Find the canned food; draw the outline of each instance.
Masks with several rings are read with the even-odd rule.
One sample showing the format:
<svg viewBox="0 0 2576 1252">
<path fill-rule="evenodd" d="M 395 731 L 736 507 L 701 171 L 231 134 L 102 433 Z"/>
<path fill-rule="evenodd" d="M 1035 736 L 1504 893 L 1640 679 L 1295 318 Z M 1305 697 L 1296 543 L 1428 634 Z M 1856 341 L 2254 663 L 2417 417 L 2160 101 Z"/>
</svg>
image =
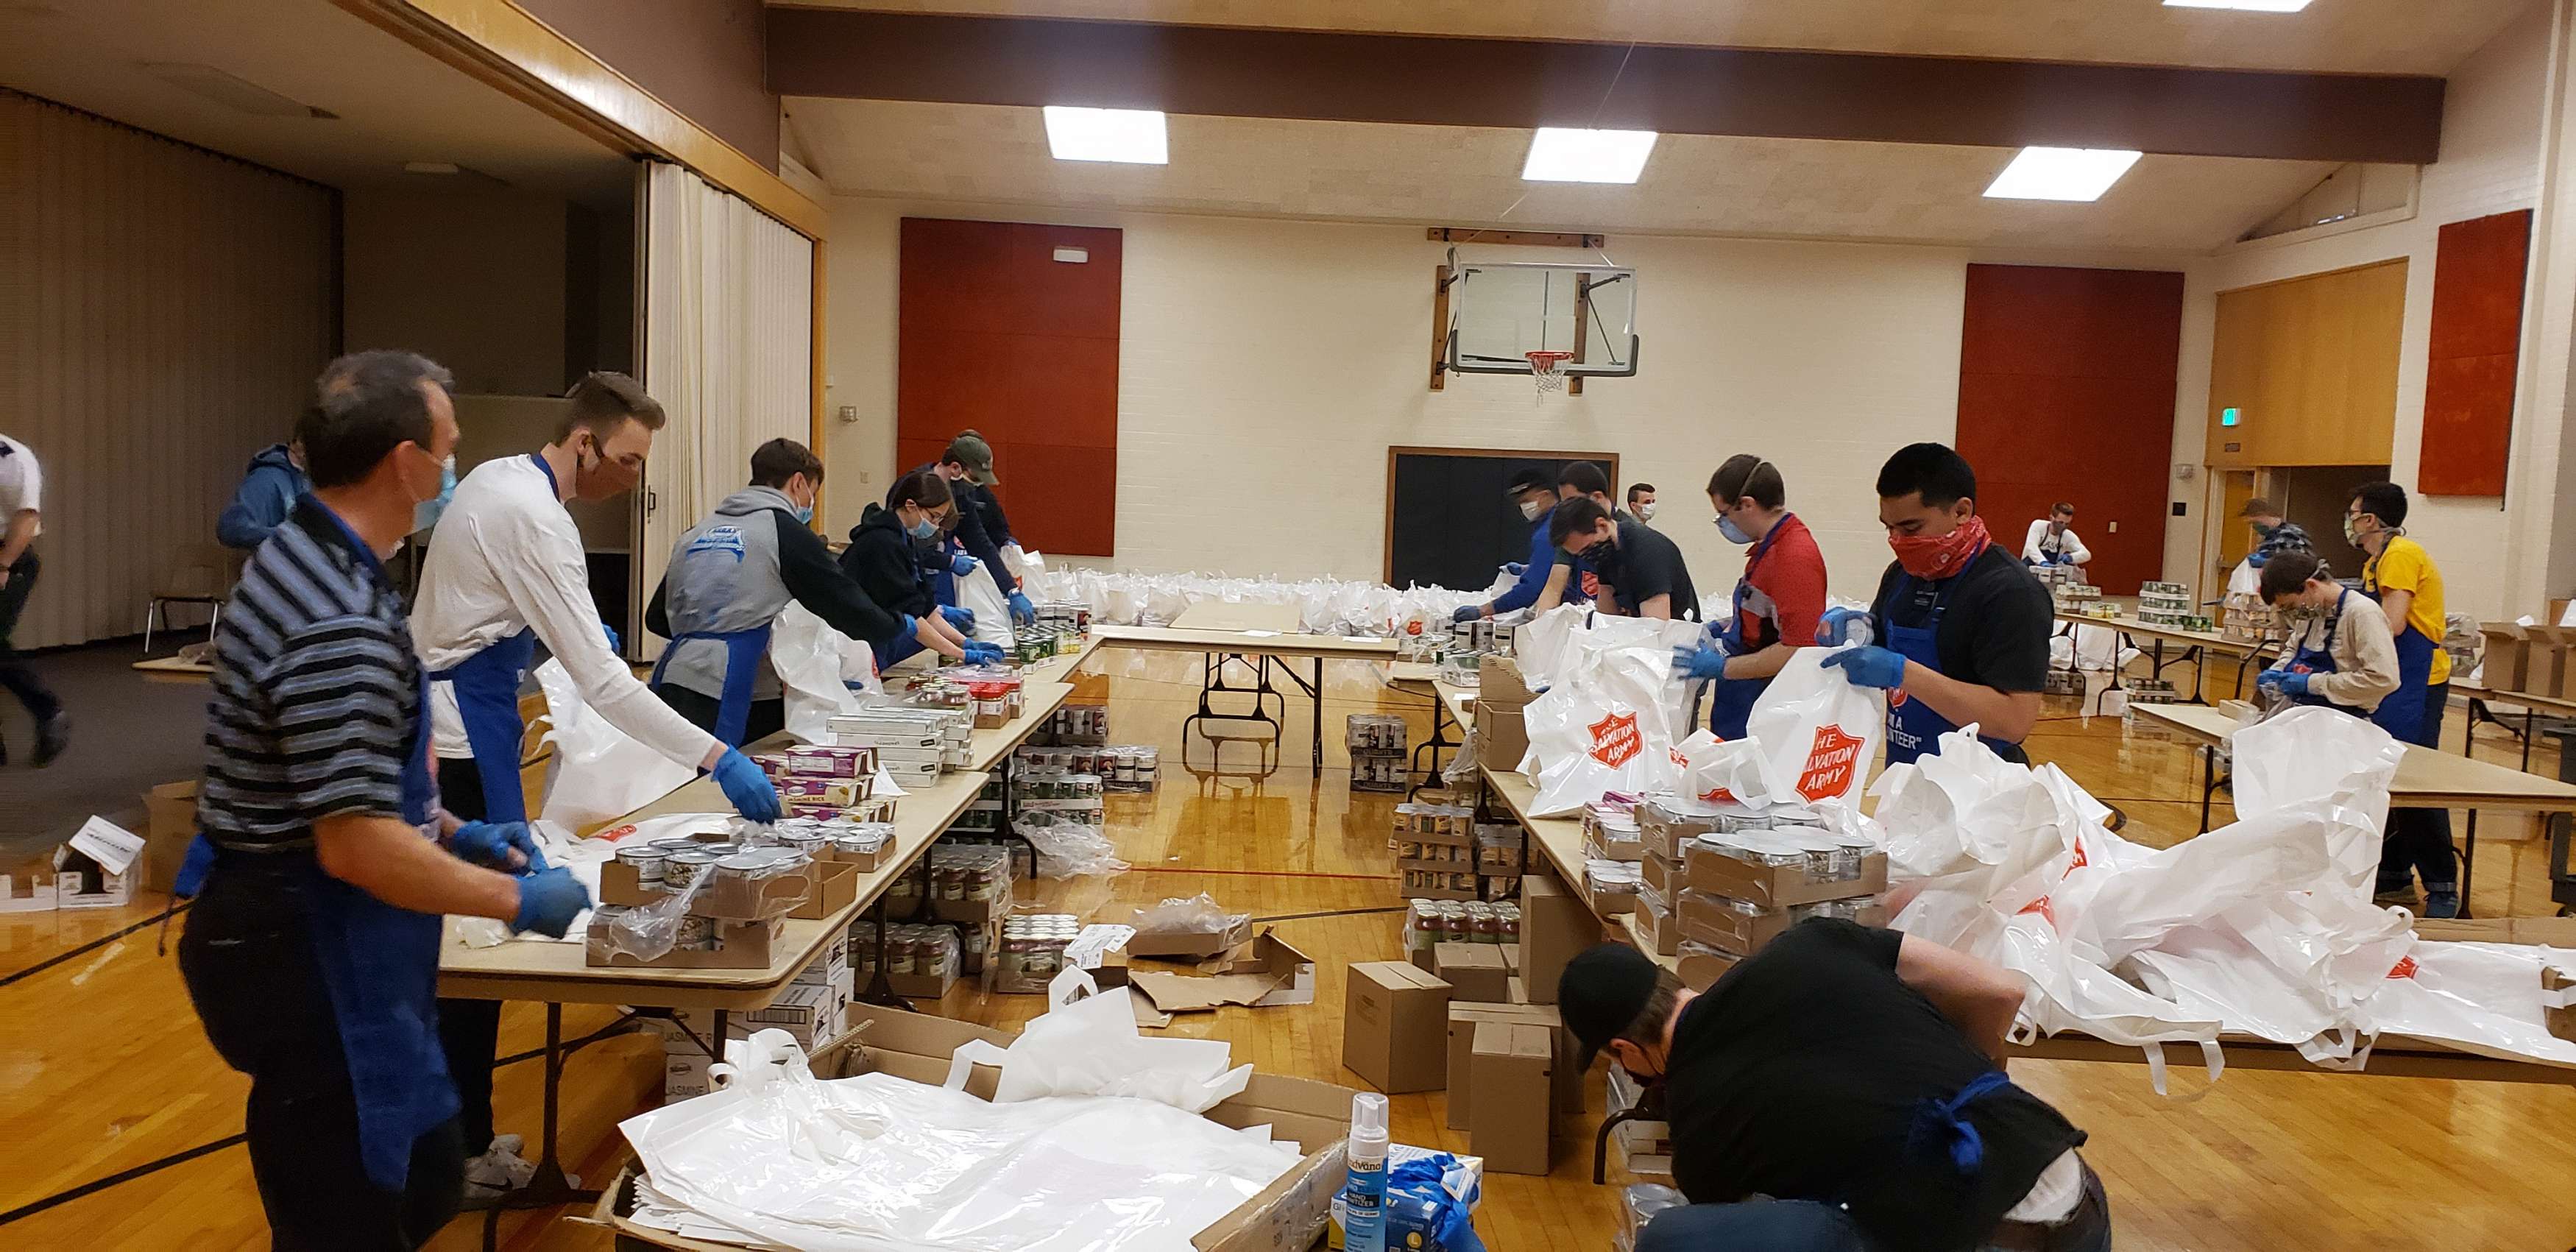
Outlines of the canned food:
<svg viewBox="0 0 2576 1252">
<path fill-rule="evenodd" d="M 630 867 L 635 871 L 639 884 L 657 886 L 665 882 L 664 869 L 672 853 L 667 849 L 646 845 L 619 848 L 615 860 Z"/>
</svg>

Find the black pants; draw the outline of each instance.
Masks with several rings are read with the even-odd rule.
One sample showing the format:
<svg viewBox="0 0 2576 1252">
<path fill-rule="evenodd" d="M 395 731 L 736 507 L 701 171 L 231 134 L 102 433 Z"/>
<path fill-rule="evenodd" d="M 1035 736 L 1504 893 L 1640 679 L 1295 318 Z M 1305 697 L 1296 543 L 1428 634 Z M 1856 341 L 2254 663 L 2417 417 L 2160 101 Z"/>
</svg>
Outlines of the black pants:
<svg viewBox="0 0 2576 1252">
<path fill-rule="evenodd" d="M 454 1118 L 415 1141 L 405 1187 L 399 1192 L 376 1187 L 361 1167 L 356 1103 L 336 1022 L 295 894 L 303 888 L 294 876 L 233 857 L 218 865 L 187 916 L 178 956 L 184 982 L 209 1039 L 227 1064 L 253 1079 L 246 1110 L 247 1145 L 261 1201 L 278 1250 L 409 1250 L 429 1240 L 460 1208 L 463 1154 Z"/>
<path fill-rule="evenodd" d="M 673 683 L 664 683 L 652 688 L 664 703 L 693 724 L 713 734 L 716 729 L 721 701 Z M 748 744 L 777 733 L 784 729 L 784 710 L 783 697 L 751 701 L 748 707 L 742 743 Z"/>
<path fill-rule="evenodd" d="M 462 1105 L 458 1118 L 463 1158 L 483 1154 L 496 1134 L 492 1106 L 492 1078 L 501 1008 L 499 1000 L 439 999 L 439 1031 L 444 1055 Z M 467 820 L 482 820 L 488 813 L 477 762 L 470 758 L 439 758 L 437 776 L 442 806 L 451 814 Z"/>
<path fill-rule="evenodd" d="M 2454 890 L 2460 880 L 2448 808 L 2392 808 L 2388 814 L 2382 859 L 2378 873 L 2378 890 L 2404 890 L 2419 873 L 2426 889 Z M 2431 686 L 2426 692 L 2426 705 L 2419 733 L 2407 742 L 2438 750 L 2442 723 L 2447 709 L 2448 682 Z"/>
<path fill-rule="evenodd" d="M 0 687 L 10 691 L 38 722 L 48 721 L 61 711 L 60 699 L 35 675 L 10 641 L 40 572 L 41 562 L 31 548 L 10 566 L 7 584 L 0 587 Z"/>
</svg>

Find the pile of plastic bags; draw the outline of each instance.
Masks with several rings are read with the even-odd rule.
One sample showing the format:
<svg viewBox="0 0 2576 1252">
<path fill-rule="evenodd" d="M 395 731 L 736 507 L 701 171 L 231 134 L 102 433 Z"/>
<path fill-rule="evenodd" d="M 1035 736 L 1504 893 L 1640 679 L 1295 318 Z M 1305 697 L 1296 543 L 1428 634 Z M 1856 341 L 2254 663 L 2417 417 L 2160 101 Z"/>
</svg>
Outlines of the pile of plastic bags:
<svg viewBox="0 0 2576 1252">
<path fill-rule="evenodd" d="M 1025 590 L 1035 600 L 1080 602 L 1088 607 L 1092 621 L 1120 625 L 1168 625 L 1190 606 L 1205 601 L 1296 606 L 1307 632 L 1352 636 L 1383 636 L 1446 628 L 1458 606 L 1484 603 L 1510 582 L 1504 578 L 1485 591 L 1416 587 L 1399 590 L 1380 584 L 1321 578 L 1297 580 L 1190 572 L 1153 574 L 1081 569 L 1042 572 L 1028 580 Z"/>
<path fill-rule="evenodd" d="M 631 1118 L 620 1125 L 649 1173 L 651 1207 L 638 1220 L 739 1241 L 828 1252 L 1140 1250 L 1178 1248 L 1301 1162 L 1301 1150 L 1258 1129 L 1234 1130 L 1199 1115 L 1245 1088 L 1251 1066 L 1233 1067 L 1224 1041 L 1140 1036 L 1126 995 L 1098 996 L 1087 973 L 1062 973 L 1050 987 L 1050 1007 L 1004 1049 L 978 1042 L 958 1049 L 946 1086 L 926 1085 L 881 1073 L 818 1081 L 787 1034 L 772 1029 L 729 1044 L 718 1091 Z M 1000 1082 L 990 1102 L 962 1089 L 975 1063 L 998 1065 Z"/>
<path fill-rule="evenodd" d="M 2548 1035 L 2541 1000 L 2541 967 L 2570 958 L 2541 948 L 2418 941 L 2409 914 L 2370 901 L 2389 789 L 2403 748 L 2376 726 L 2329 709 L 2295 709 L 2235 735 L 2237 822 L 2158 851 L 2126 841 L 2102 825 L 2108 811 L 2052 765 L 2034 769 L 2004 761 L 1964 732 L 1944 736 L 1938 754 L 1885 771 L 1873 822 L 1887 834 L 1896 928 L 1976 955 L 2019 973 L 2030 986 L 2016 1031 L 2019 1038 L 2070 1031 L 2146 1049 L 2156 1089 L 2164 1090 L 2163 1045 L 2198 1045 L 2213 1079 L 2222 1070 L 2221 1034 L 2249 1035 L 2290 1046 L 2319 1066 L 2359 1069 L 2382 1033 L 2437 1041 L 2473 1052 L 2576 1064 L 2576 1046 Z"/>
</svg>

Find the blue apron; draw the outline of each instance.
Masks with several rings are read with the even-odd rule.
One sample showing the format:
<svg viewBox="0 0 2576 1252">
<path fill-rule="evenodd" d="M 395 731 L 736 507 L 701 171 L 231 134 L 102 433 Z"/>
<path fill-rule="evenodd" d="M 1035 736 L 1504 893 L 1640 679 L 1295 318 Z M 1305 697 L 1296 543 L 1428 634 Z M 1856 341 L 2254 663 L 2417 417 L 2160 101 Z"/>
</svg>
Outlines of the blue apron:
<svg viewBox="0 0 2576 1252">
<path fill-rule="evenodd" d="M 2335 608 L 2326 620 L 2324 635 L 2328 648 L 2316 649 L 2300 648 L 2279 668 L 2285 672 L 2311 675 L 2337 673 L 2339 667 L 2329 651 L 2344 610 L 2344 597 L 2352 594 L 2347 590 L 2338 597 Z M 2291 697 L 2292 702 L 2299 705 L 2334 708 L 2357 717 L 2373 718 L 2373 714 L 2367 713 L 2357 707 L 2334 702 L 2321 695 L 2311 693 Z"/>
<path fill-rule="evenodd" d="M 656 663 L 650 684 L 658 690 L 664 683 L 664 672 L 681 642 L 690 640 L 711 640 L 723 643 L 727 652 L 716 726 L 708 729 L 728 747 L 740 747 L 745 737 L 747 718 L 757 676 L 771 642 L 773 624 L 765 623 L 755 628 L 729 632 L 685 632 L 675 635 Z"/>
<path fill-rule="evenodd" d="M 404 1188 L 416 1140 L 459 1113 L 461 1104 L 445 1062 L 437 1028 L 437 985 L 442 917 L 395 907 L 323 871 L 315 855 L 298 854 L 307 927 L 338 1029 L 356 1103 L 361 1163 L 370 1182 L 389 1191 Z M 405 747 L 400 786 L 402 820 L 425 830 L 437 803 L 428 755 L 431 738 L 428 685 L 425 676 L 417 688 L 419 712 Z M 384 569 L 353 534 L 349 543 L 365 557 L 373 575 L 390 588 Z"/>
<path fill-rule="evenodd" d="M 2398 662 L 2398 685 L 2370 715 L 2370 720 L 2402 742 L 2418 744 L 2428 709 L 2429 675 L 2438 644 L 2408 622 L 2391 623 Z M 2376 602 L 2380 600 L 2380 590 L 2373 586 L 2364 591 Z"/>
<path fill-rule="evenodd" d="M 1708 725 L 1711 732 L 1723 741 L 1743 738 L 1748 732 L 1749 714 L 1772 681 L 1767 677 L 1740 679 L 1720 678 L 1710 685 L 1711 713 Z M 1729 626 L 1717 639 L 1722 650 L 1730 657 L 1748 654 L 1744 628 L 1748 593 L 1754 591 L 1750 580 L 1767 552 L 1793 514 L 1784 514 L 1749 552 L 1744 574 L 1734 588 Z M 1776 604 L 1773 608 L 1775 631 L 1777 626 Z"/>
<path fill-rule="evenodd" d="M 527 817 L 520 768 L 525 729 L 518 702 L 519 689 L 533 663 L 537 640 L 532 627 L 524 627 L 518 632 L 494 642 L 454 666 L 429 673 L 430 681 L 450 684 L 472 757 L 476 761 L 485 803 L 485 820 L 496 822 L 524 821 Z M 529 455 L 559 496 L 554 472 L 541 456 Z"/>
<path fill-rule="evenodd" d="M 1959 728 L 1921 700 L 1908 698 L 1901 687 L 1888 692 L 1886 760 L 1889 765 L 1914 762 L 1927 752 L 1937 751 L 1939 737 Z M 1906 602 L 1913 594 L 1915 579 L 1909 572 L 1902 577 L 1876 618 L 1885 629 L 1885 646 L 1938 673 L 1937 631 L 1948 606 L 1943 601 L 1949 579 L 1936 589 L 1933 609 L 1926 623 L 1918 628 L 1895 625 L 1892 607 Z M 2017 745 L 1982 734 L 1980 740 L 2011 760 L 2018 755 Z M 1983 547 L 1959 566 L 1962 572 L 1983 553 Z"/>
</svg>

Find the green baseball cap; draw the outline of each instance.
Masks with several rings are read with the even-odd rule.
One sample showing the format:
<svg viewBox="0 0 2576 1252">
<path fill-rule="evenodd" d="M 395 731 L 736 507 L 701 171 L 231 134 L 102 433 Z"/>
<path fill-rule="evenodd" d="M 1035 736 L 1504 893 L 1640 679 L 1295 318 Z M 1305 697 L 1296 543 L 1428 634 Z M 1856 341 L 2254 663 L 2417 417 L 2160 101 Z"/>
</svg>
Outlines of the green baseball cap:
<svg viewBox="0 0 2576 1252">
<path fill-rule="evenodd" d="M 948 446 L 942 457 L 943 462 L 955 462 L 965 467 L 969 478 L 978 484 L 987 487 L 997 485 L 998 479 L 993 470 L 993 452 L 988 442 L 975 431 L 970 430 L 958 434 Z"/>
</svg>

